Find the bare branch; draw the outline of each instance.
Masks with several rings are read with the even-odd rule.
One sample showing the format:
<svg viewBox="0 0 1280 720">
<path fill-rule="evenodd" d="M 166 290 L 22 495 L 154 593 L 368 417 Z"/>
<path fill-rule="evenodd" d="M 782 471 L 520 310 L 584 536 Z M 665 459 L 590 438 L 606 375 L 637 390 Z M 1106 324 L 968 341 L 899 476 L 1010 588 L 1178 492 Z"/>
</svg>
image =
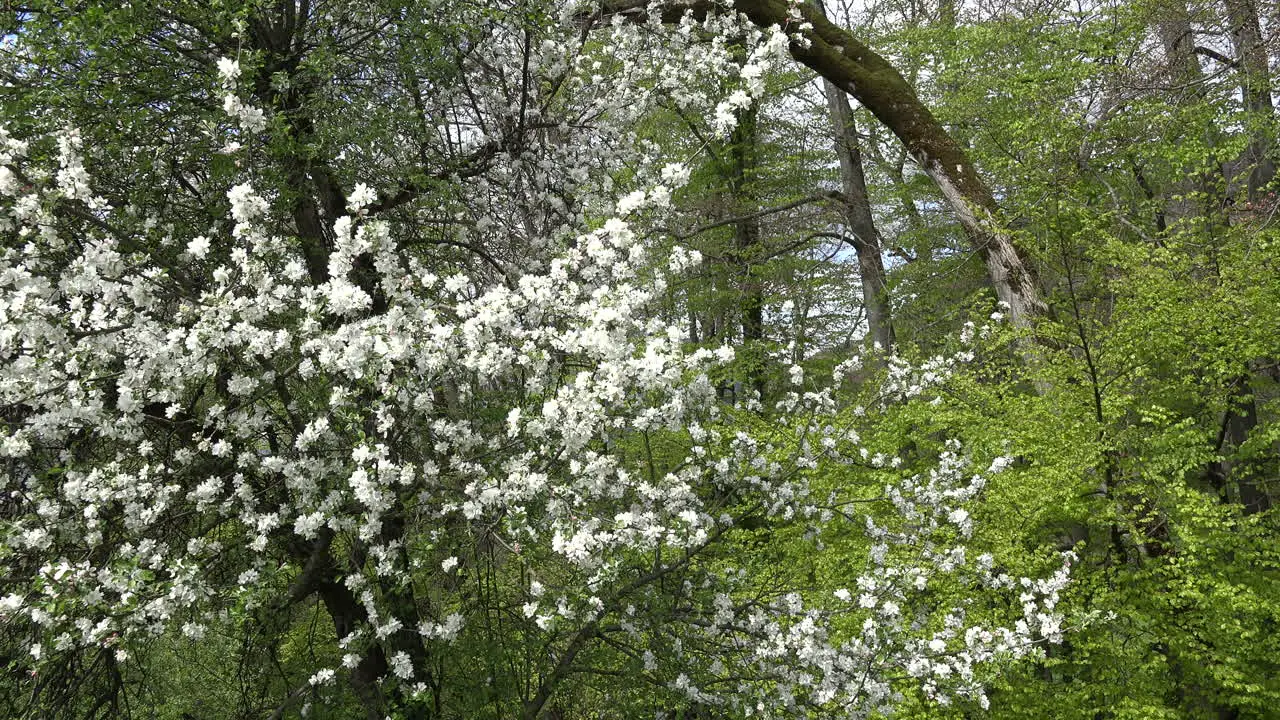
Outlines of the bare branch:
<svg viewBox="0 0 1280 720">
<path fill-rule="evenodd" d="M 678 240 L 684 240 L 707 231 L 721 227 L 732 225 L 745 221 L 783 212 L 810 204 L 829 201 L 844 203 L 845 199 L 843 194 L 837 191 L 823 191 L 782 205 L 764 209 L 751 213 L 724 219 L 699 226 L 682 233 L 666 228 L 662 230 Z"/>
</svg>

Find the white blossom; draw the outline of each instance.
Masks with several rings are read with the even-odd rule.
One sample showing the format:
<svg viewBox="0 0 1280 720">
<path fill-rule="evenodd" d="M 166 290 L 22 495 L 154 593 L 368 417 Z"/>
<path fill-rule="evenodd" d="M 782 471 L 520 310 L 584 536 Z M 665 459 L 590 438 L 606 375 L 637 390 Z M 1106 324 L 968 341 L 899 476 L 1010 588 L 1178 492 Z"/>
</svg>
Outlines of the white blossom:
<svg viewBox="0 0 1280 720">
<path fill-rule="evenodd" d="M 233 85 L 237 82 L 241 72 L 241 68 L 238 61 L 230 58 L 222 57 L 217 62 L 217 68 L 220 79 L 227 84 Z"/>
<path fill-rule="evenodd" d="M 193 257 L 197 259 L 203 259 L 208 253 L 210 248 L 211 242 L 208 237 L 202 235 L 194 237 L 187 245 L 187 252 Z"/>
</svg>

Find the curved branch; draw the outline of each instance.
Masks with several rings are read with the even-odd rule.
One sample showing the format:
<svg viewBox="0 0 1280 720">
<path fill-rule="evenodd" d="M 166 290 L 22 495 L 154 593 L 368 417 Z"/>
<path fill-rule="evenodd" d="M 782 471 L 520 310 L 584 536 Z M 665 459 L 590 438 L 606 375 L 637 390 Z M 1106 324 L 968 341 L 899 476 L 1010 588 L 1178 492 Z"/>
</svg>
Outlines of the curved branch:
<svg viewBox="0 0 1280 720">
<path fill-rule="evenodd" d="M 986 264 L 989 278 L 1000 300 L 1009 304 L 1011 321 L 1025 327 L 1047 311 L 1039 291 L 1035 274 L 1023 251 L 997 219 L 999 209 L 992 192 L 962 148 L 922 102 L 906 79 L 890 62 L 848 32 L 829 21 L 818 8 L 805 2 L 794 6 L 784 0 L 738 0 L 733 6 L 761 28 L 780 27 L 790 33 L 789 51 L 792 57 L 856 99 L 897 136 L 920 168 L 932 178 Z M 605 0 L 597 14 L 584 19 L 591 22 L 602 15 L 620 15 L 629 19 L 647 18 L 648 0 Z M 704 14 L 714 5 L 700 0 L 664 3 L 657 11 L 665 22 L 673 22 L 688 13 Z M 799 21 L 791 12 L 799 11 Z"/>
</svg>

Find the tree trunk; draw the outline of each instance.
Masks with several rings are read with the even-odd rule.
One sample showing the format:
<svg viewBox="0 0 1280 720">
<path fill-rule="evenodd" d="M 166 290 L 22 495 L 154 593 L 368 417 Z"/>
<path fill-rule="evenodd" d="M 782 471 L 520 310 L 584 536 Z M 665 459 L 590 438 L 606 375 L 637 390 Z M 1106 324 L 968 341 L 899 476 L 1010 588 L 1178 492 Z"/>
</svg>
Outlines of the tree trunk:
<svg viewBox="0 0 1280 720">
<path fill-rule="evenodd" d="M 1167 102 L 1174 108 L 1189 106 L 1203 99 L 1205 79 L 1195 52 L 1195 37 L 1186 0 L 1167 0 L 1157 8 L 1153 24 L 1163 49 L 1165 81 L 1168 87 Z M 1180 225 L 1189 222 L 1204 222 L 1203 230 L 1224 221 L 1225 196 L 1217 189 L 1218 182 L 1227 178 L 1227 172 L 1219 162 L 1193 161 L 1190 165 L 1172 168 L 1175 178 L 1166 194 L 1164 217 L 1168 231 L 1177 231 Z M 1221 144 L 1218 130 L 1211 121 L 1201 126 L 1202 137 L 1206 147 L 1213 148 Z"/>
<path fill-rule="evenodd" d="M 1250 201 L 1258 201 L 1263 189 L 1274 179 L 1276 169 L 1272 156 L 1272 144 L 1268 127 L 1273 119 L 1274 113 L 1266 48 L 1263 44 L 1258 12 L 1253 0 L 1225 0 L 1231 27 L 1231 37 L 1241 79 L 1242 98 L 1247 115 L 1246 121 L 1249 134 L 1249 143 L 1242 167 L 1248 168 L 1247 195 Z"/>
<path fill-rule="evenodd" d="M 762 398 L 764 390 L 764 356 L 762 344 L 764 336 L 764 292 L 758 259 L 761 239 L 760 216 L 754 212 L 757 204 L 753 186 L 758 160 L 758 112 L 755 105 L 743 112 L 733 132 L 728 150 L 730 159 L 729 186 L 734 212 L 743 215 L 734 225 L 734 244 L 732 255 L 741 278 L 738 299 L 744 350 L 749 354 L 749 384 Z"/>
<path fill-rule="evenodd" d="M 885 271 L 883 263 L 881 238 L 872 214 L 867 190 L 861 152 L 851 108 L 845 93 L 829 80 L 824 79 L 823 84 L 836 151 L 840 166 L 846 225 L 851 235 L 858 261 L 863 300 L 866 309 L 869 337 L 886 353 L 891 353 L 895 340 Z M 815 8 L 825 16 L 825 11 L 821 0 L 814 0 Z"/>
<path fill-rule="evenodd" d="M 851 109 L 845 93 L 825 79 L 823 84 L 834 134 L 835 146 L 840 165 L 846 227 L 851 235 L 858 262 L 863 300 L 867 315 L 869 337 L 886 352 L 891 351 L 895 341 L 885 271 L 883 263 L 881 238 L 874 221 L 868 197 L 862 160 Z"/>
<path fill-rule="evenodd" d="M 797 8 L 812 29 L 800 33 L 807 42 L 791 42 L 791 56 L 855 98 L 900 139 L 917 164 L 932 178 L 986 264 L 989 279 L 999 299 L 1009 305 L 1011 321 L 1025 327 L 1046 311 L 1032 267 L 1011 236 L 997 219 L 998 206 L 992 193 L 962 149 L 924 105 L 899 72 L 889 62 L 847 32 L 827 20 L 817 9 L 804 3 Z M 792 25 L 787 4 L 781 0 L 740 0 L 735 6 L 760 27 Z"/>
<path fill-rule="evenodd" d="M 384 652 L 379 644 L 375 643 L 364 653 L 363 659 L 348 673 L 352 689 L 364 708 L 368 720 L 378 720 L 384 716 L 387 707 L 386 700 L 378 684 L 378 679 L 386 675 L 389 669 Z M 336 637 L 340 639 L 346 637 L 368 621 L 367 614 L 346 586 L 335 580 L 328 579 L 318 585 L 318 594 L 333 621 Z"/>
<path fill-rule="evenodd" d="M 1249 171 L 1246 190 L 1250 202 L 1257 202 L 1277 174 L 1273 154 L 1274 105 L 1272 98 L 1267 48 L 1263 42 L 1258 10 L 1254 0 L 1225 0 L 1232 40 L 1241 79 L 1242 100 L 1246 111 L 1246 126 L 1250 140 L 1240 167 Z M 1231 401 L 1223 421 L 1218 446 L 1220 453 L 1238 452 L 1258 425 L 1258 409 L 1251 385 L 1256 373 L 1249 367 L 1233 384 Z M 1271 508 L 1271 496 L 1258 482 L 1257 475 L 1265 474 L 1258 465 L 1225 459 L 1214 464 L 1209 474 L 1224 484 L 1233 483 L 1237 500 L 1247 515 Z"/>
<path fill-rule="evenodd" d="M 1244 513 L 1249 515 L 1269 509 L 1273 501 L 1264 483 L 1260 483 L 1259 478 L 1267 475 L 1265 465 L 1255 460 L 1244 460 L 1230 456 L 1238 454 L 1258 425 L 1258 410 L 1251 385 L 1252 373 L 1247 371 L 1233 381 L 1228 408 L 1223 418 L 1215 451 L 1224 456 L 1221 460 L 1212 462 L 1208 470 L 1208 478 L 1223 500 L 1241 505 Z"/>
</svg>

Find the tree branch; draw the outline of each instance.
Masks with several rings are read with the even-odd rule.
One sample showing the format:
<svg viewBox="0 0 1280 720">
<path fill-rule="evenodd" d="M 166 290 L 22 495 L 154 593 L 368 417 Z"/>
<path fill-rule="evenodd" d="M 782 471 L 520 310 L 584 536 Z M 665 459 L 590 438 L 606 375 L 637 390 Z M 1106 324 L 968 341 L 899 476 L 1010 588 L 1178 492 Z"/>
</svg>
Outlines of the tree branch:
<svg viewBox="0 0 1280 720">
<path fill-rule="evenodd" d="M 1239 62 L 1228 57 L 1210 48 L 1199 46 L 1195 46 L 1193 52 L 1217 61 L 1225 65 L 1230 68 L 1234 68 L 1238 66 Z"/>
<path fill-rule="evenodd" d="M 478 176 L 489 169 L 498 153 L 506 148 L 507 142 L 493 140 L 483 144 L 471 154 L 457 163 L 428 174 L 421 180 L 409 180 L 392 192 L 379 194 L 378 200 L 367 209 L 370 216 L 392 210 L 417 198 L 430 189 L 434 183 L 457 179 L 465 179 Z"/>
<path fill-rule="evenodd" d="M 596 637 L 599 631 L 596 623 L 592 622 L 583 627 L 572 639 L 549 676 L 543 679 L 534 698 L 526 703 L 523 714 L 524 720 L 535 720 L 553 693 L 559 682 L 569 675 L 573 668 L 573 662 L 590 641 Z"/>
<path fill-rule="evenodd" d="M 683 233 L 666 228 L 663 231 L 682 241 L 699 234 L 717 228 L 737 224 L 741 222 L 783 212 L 813 203 L 827 201 L 845 202 L 844 195 L 837 191 L 823 191 L 782 205 L 764 209 L 744 215 L 728 218 L 699 226 Z"/>
</svg>

